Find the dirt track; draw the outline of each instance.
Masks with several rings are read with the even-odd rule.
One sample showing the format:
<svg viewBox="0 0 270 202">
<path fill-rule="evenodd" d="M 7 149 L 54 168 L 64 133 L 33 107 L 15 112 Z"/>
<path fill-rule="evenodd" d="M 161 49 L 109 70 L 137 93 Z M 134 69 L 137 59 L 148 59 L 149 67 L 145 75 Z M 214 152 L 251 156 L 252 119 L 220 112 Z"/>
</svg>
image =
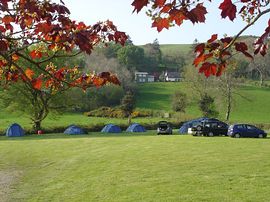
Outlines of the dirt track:
<svg viewBox="0 0 270 202">
<path fill-rule="evenodd" d="M 11 187 L 14 182 L 15 182 L 18 177 L 19 172 L 9 171 L 0 171 L 0 202 L 5 202 L 9 201 L 9 195 L 11 192 Z"/>
</svg>

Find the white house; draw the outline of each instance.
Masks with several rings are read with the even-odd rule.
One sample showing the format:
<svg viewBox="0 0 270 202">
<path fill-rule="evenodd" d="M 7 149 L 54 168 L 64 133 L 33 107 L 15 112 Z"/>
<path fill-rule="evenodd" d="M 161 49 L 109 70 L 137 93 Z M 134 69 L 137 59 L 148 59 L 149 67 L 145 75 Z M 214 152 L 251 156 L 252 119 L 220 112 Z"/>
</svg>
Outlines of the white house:
<svg viewBox="0 0 270 202">
<path fill-rule="evenodd" d="M 165 75 L 165 81 L 170 81 L 177 82 L 181 80 L 180 73 L 178 72 L 167 72 L 166 70 L 164 77 Z"/>
<path fill-rule="evenodd" d="M 154 82 L 154 77 L 153 75 L 149 75 L 148 72 L 135 72 L 135 81 L 139 83 L 150 82 Z"/>
</svg>

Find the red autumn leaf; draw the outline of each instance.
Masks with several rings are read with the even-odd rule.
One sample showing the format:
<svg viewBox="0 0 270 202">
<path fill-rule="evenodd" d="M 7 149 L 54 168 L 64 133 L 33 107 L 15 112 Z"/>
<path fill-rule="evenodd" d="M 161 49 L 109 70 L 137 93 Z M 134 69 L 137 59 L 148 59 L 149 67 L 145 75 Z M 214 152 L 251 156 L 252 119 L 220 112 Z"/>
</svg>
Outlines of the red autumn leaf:
<svg viewBox="0 0 270 202">
<path fill-rule="evenodd" d="M 253 56 L 247 52 L 248 48 L 248 46 L 243 42 L 237 42 L 233 45 L 235 45 L 235 49 L 240 52 L 241 52 L 246 56 L 252 59 L 253 59 Z"/>
<path fill-rule="evenodd" d="M 205 62 L 207 63 L 203 63 L 203 64 L 199 70 L 200 73 L 204 73 L 206 77 L 209 77 L 211 75 L 216 75 L 217 73 L 217 65 L 213 63 Z"/>
<path fill-rule="evenodd" d="M 170 21 L 175 21 L 175 23 L 179 26 L 184 22 L 182 21 L 187 19 L 186 17 L 183 13 L 178 11 L 179 10 L 173 10 L 169 12 L 170 16 Z"/>
<path fill-rule="evenodd" d="M 2 22 L 5 24 L 11 24 L 9 23 L 14 22 L 14 18 L 12 16 L 8 15 L 7 15 L 2 18 Z"/>
<path fill-rule="evenodd" d="M 198 5 L 189 12 L 188 12 L 187 16 L 189 20 L 190 19 L 194 25 L 195 22 L 196 23 L 201 22 L 205 22 L 205 14 L 207 14 L 207 10 L 206 9 L 203 5 L 204 4 L 196 4 Z"/>
<path fill-rule="evenodd" d="M 106 80 L 102 78 L 98 77 L 94 77 L 93 80 L 93 84 L 97 87 L 103 86 L 106 82 Z"/>
<path fill-rule="evenodd" d="M 41 52 L 37 50 L 34 50 L 30 52 L 30 55 L 32 59 L 40 59 L 42 56 L 42 52 Z"/>
<path fill-rule="evenodd" d="M 6 32 L 6 30 L 4 26 L 0 25 L 0 32 Z"/>
<path fill-rule="evenodd" d="M 172 6 L 171 4 L 167 4 L 164 6 L 163 7 L 160 12 L 163 13 L 167 13 L 171 10 Z"/>
<path fill-rule="evenodd" d="M 222 18 L 230 17 L 229 18 L 232 22 L 235 19 L 237 10 L 235 5 L 233 4 L 231 0 L 224 0 L 223 3 L 220 4 L 219 9 L 223 10 L 222 11 L 221 14 Z"/>
<path fill-rule="evenodd" d="M 120 85 L 121 84 L 118 78 L 116 77 L 118 76 L 112 75 L 111 74 L 109 81 L 110 82 L 116 85 Z"/>
<path fill-rule="evenodd" d="M 157 7 L 161 7 L 165 4 L 166 0 L 156 0 L 155 3 L 155 4 Z"/>
<path fill-rule="evenodd" d="M 162 31 L 163 27 L 164 28 L 168 29 L 170 25 L 169 19 L 165 18 L 157 18 L 159 19 L 154 19 L 156 20 L 152 23 L 152 27 L 157 27 L 157 31 L 159 32 Z"/>
<path fill-rule="evenodd" d="M 198 56 L 204 53 L 205 45 L 204 43 L 200 43 L 202 44 L 198 44 L 195 48 L 195 51 L 194 51 Z"/>
<path fill-rule="evenodd" d="M 219 63 L 217 74 L 216 72 L 216 76 L 221 76 L 223 72 L 226 67 L 226 63 L 221 63 L 220 65 Z"/>
<path fill-rule="evenodd" d="M 4 40 L 0 40 L 0 52 L 7 51 L 8 49 L 8 42 L 7 42 Z"/>
<path fill-rule="evenodd" d="M 207 43 L 211 43 L 215 41 L 217 39 L 218 35 L 216 34 L 214 34 L 210 37 L 212 38 L 208 40 Z"/>
<path fill-rule="evenodd" d="M 33 74 L 34 76 L 34 71 L 28 68 L 25 70 L 25 73 L 26 77 L 30 80 L 32 80 Z"/>
<path fill-rule="evenodd" d="M 146 7 L 149 2 L 149 0 L 134 0 L 132 4 L 130 5 L 134 6 L 134 8 L 133 12 L 137 11 L 137 14 L 145 5 Z"/>
<path fill-rule="evenodd" d="M 204 62 L 209 58 L 213 57 L 213 54 L 211 53 L 207 54 L 204 54 L 206 55 L 202 54 L 195 58 L 195 59 L 193 63 L 196 67 L 201 63 Z"/>
<path fill-rule="evenodd" d="M 42 79 L 41 78 L 38 78 L 34 79 L 31 81 L 33 88 L 38 89 L 36 90 L 40 90 L 42 86 Z"/>
</svg>

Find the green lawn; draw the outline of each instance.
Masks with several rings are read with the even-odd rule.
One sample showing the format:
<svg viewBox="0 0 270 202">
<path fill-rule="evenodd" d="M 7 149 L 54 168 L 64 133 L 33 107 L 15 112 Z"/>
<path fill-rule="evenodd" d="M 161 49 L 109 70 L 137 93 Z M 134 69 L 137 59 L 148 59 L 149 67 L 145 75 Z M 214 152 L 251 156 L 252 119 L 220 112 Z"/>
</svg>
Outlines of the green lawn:
<svg viewBox="0 0 270 202">
<path fill-rule="evenodd" d="M 157 136 L 152 132 L 136 135 L 129 134 L 113 135 L 107 135 L 95 133 L 79 136 L 67 136 L 59 134 L 13 138 L 0 137 L 0 178 L 5 179 L 0 185 L 4 185 L 0 190 L 0 198 L 5 192 L 5 200 L 10 201 L 116 201 L 145 201 L 214 201 L 256 201 L 261 202 L 270 200 L 270 160 L 269 156 L 270 146 L 270 139 L 236 139 L 225 137 L 216 137 L 212 138 L 202 137 L 194 137 L 186 135 Z"/>
<path fill-rule="evenodd" d="M 270 123 L 270 88 L 261 88 L 257 86 L 242 86 L 238 91 L 239 95 L 235 95 L 234 98 L 233 107 L 230 121 L 235 122 L 265 123 Z M 137 103 L 137 107 L 141 108 L 145 108 L 157 110 L 171 111 L 171 98 L 176 89 L 186 93 L 187 95 L 191 95 L 191 90 L 185 82 L 167 82 L 169 83 L 160 82 L 158 83 L 150 83 L 140 84 L 138 90 Z M 187 115 L 195 117 L 200 117 L 202 115 L 198 108 L 197 100 L 190 100 L 190 102 L 186 112 Z M 225 115 L 225 106 L 221 106 L 220 117 L 218 118 L 224 119 Z"/>
</svg>

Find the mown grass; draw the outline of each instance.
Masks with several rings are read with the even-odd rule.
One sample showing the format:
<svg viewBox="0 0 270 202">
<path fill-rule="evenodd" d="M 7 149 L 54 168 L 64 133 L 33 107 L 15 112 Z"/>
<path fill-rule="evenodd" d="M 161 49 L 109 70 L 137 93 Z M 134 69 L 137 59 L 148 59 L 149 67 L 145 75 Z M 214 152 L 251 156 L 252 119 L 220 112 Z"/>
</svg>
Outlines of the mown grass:
<svg viewBox="0 0 270 202">
<path fill-rule="evenodd" d="M 270 88 L 261 88 L 257 86 L 242 86 L 234 97 L 232 112 L 230 121 L 235 122 L 267 123 L 270 123 Z M 137 107 L 141 108 L 145 108 L 157 110 L 171 111 L 171 98 L 174 92 L 177 90 L 184 92 L 189 95 L 191 94 L 191 90 L 185 82 L 180 82 L 176 83 L 170 82 L 166 83 L 162 82 L 163 83 L 150 83 L 140 84 L 138 92 L 139 92 L 137 99 Z M 201 112 L 199 111 L 197 101 L 191 99 L 186 111 L 186 114 L 194 117 L 198 117 L 202 116 Z M 220 118 L 224 120 L 225 114 L 225 106 L 220 106 Z"/>
<path fill-rule="evenodd" d="M 186 136 L 188 135 L 157 136 L 152 132 L 134 135 L 130 134 L 107 135 L 96 133 L 79 136 L 71 136 L 60 134 L 14 138 L 0 137 L 0 171 L 7 172 L 16 172 L 20 173 L 9 188 L 11 192 L 8 196 L 9 201 L 133 201 L 241 201 L 269 201 L 270 193 L 269 189 L 270 179 L 270 160 L 269 156 L 270 144 L 270 139 L 234 139 L 226 137 L 217 137 L 211 138 Z"/>
</svg>

